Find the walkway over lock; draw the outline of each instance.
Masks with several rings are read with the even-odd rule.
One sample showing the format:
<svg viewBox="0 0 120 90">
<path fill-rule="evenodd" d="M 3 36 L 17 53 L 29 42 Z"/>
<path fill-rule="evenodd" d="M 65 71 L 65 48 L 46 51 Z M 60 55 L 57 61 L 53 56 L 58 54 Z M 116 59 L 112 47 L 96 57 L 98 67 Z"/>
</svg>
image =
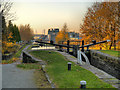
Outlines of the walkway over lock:
<svg viewBox="0 0 120 90">
<path fill-rule="evenodd" d="M 72 48 L 73 50 L 73 56 L 77 57 L 77 53 L 79 53 L 77 51 L 81 48 L 82 48 L 81 51 L 84 52 L 84 47 L 87 47 L 87 50 L 89 50 L 89 47 L 95 45 L 108 42 L 111 40 L 108 40 L 97 42 L 95 40 L 91 41 L 94 42 L 92 44 L 84 45 L 84 40 L 82 40 L 82 46 L 74 45 L 70 45 L 70 41 L 68 39 L 67 44 L 68 45 L 58 44 L 54 44 L 52 40 L 50 43 L 46 42 L 38 41 L 34 41 L 38 43 L 39 43 L 39 47 L 41 44 L 49 44 L 55 46 L 58 46 L 60 48 L 58 49 L 62 51 L 62 47 L 66 47 L 67 49 L 67 53 L 70 53 L 69 49 Z"/>
</svg>

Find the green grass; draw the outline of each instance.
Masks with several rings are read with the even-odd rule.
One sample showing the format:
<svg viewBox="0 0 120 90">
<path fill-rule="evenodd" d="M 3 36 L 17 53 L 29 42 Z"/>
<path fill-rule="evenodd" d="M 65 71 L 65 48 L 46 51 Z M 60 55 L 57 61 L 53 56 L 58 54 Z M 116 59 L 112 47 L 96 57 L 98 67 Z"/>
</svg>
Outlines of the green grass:
<svg viewBox="0 0 120 90">
<path fill-rule="evenodd" d="M 45 46 L 52 46 L 54 45 L 48 44 Z"/>
<path fill-rule="evenodd" d="M 19 58 L 22 52 L 22 50 L 29 44 L 27 44 L 23 46 L 20 50 L 16 52 L 14 56 L 15 58 Z"/>
<path fill-rule="evenodd" d="M 108 54 L 112 56 L 118 57 L 119 56 L 120 58 L 120 51 L 108 50 L 98 50 L 101 52 Z"/>
<path fill-rule="evenodd" d="M 79 66 L 74 64 L 73 62 L 72 65 L 72 70 L 70 71 L 67 70 L 67 64 L 68 60 L 67 59 L 66 60 L 64 56 L 56 52 L 51 51 L 51 53 L 48 52 L 50 51 L 33 51 L 29 53 L 32 54 L 34 56 L 47 62 L 47 64 L 46 68 L 45 68 L 52 81 L 54 82 L 56 87 L 59 88 L 79 88 L 80 86 L 80 82 L 81 80 L 85 80 L 87 83 L 87 88 L 113 88 L 110 84 L 106 83 L 99 79 L 99 78 L 89 71 Z"/>
<path fill-rule="evenodd" d="M 31 50 L 32 45 L 30 45 L 27 49 L 28 50 L 26 51 Z"/>
<path fill-rule="evenodd" d="M 17 64 L 18 69 L 19 68 L 26 69 L 41 69 L 41 68 L 40 64 L 34 64 L 30 63 L 32 64 L 28 63 L 30 64 L 26 64 L 22 63 L 24 64 Z"/>
</svg>

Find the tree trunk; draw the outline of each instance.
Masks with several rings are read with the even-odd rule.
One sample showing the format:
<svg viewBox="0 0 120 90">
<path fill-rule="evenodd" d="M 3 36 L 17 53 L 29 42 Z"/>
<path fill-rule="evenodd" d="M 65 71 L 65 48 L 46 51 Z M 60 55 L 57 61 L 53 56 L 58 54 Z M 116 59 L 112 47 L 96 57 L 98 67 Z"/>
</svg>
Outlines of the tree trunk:
<svg viewBox="0 0 120 90">
<path fill-rule="evenodd" d="M 112 44 L 112 40 L 109 48 L 109 50 L 111 50 Z"/>
<path fill-rule="evenodd" d="M 116 50 L 116 40 L 114 40 L 114 50 Z"/>
</svg>

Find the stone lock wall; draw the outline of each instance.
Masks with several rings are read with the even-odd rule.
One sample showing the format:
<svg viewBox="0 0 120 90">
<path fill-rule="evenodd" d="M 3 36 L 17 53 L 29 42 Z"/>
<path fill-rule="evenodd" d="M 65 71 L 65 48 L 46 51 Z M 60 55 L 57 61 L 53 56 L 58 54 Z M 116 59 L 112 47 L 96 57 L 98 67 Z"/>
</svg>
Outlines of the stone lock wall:
<svg viewBox="0 0 120 90">
<path fill-rule="evenodd" d="M 32 56 L 25 51 L 23 51 L 23 63 L 35 63 L 35 60 L 32 59 Z"/>
<path fill-rule="evenodd" d="M 92 65 L 104 71 L 117 78 L 120 79 L 120 58 L 116 57 L 113 57 L 104 53 L 98 51 L 92 50 L 90 50 L 90 59 L 89 57 L 90 61 L 91 65 Z"/>
<path fill-rule="evenodd" d="M 39 63 L 41 65 L 46 65 L 46 62 L 42 60 L 38 59 L 34 57 L 26 51 L 24 50 L 22 54 L 22 56 L 23 60 L 22 58 L 23 61 L 21 62 L 26 63 Z"/>
</svg>

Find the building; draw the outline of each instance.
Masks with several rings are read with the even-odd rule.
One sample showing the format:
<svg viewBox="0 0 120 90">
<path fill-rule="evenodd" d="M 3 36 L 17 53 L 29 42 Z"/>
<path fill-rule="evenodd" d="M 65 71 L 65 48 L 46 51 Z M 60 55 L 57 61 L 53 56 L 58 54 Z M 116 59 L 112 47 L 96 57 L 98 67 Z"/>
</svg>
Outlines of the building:
<svg viewBox="0 0 120 90">
<path fill-rule="evenodd" d="M 58 34 L 59 30 L 58 28 L 53 29 L 53 28 L 49 29 L 48 30 L 48 37 L 50 42 L 51 40 L 55 43 L 56 40 L 55 39 L 56 35 Z"/>
<path fill-rule="evenodd" d="M 78 39 L 82 39 L 79 37 L 79 33 L 72 32 L 68 32 L 68 35 L 71 40 Z"/>
<path fill-rule="evenodd" d="M 39 39 L 44 41 L 48 41 L 48 35 L 40 34 L 35 34 L 34 37 L 34 39 Z"/>
</svg>

